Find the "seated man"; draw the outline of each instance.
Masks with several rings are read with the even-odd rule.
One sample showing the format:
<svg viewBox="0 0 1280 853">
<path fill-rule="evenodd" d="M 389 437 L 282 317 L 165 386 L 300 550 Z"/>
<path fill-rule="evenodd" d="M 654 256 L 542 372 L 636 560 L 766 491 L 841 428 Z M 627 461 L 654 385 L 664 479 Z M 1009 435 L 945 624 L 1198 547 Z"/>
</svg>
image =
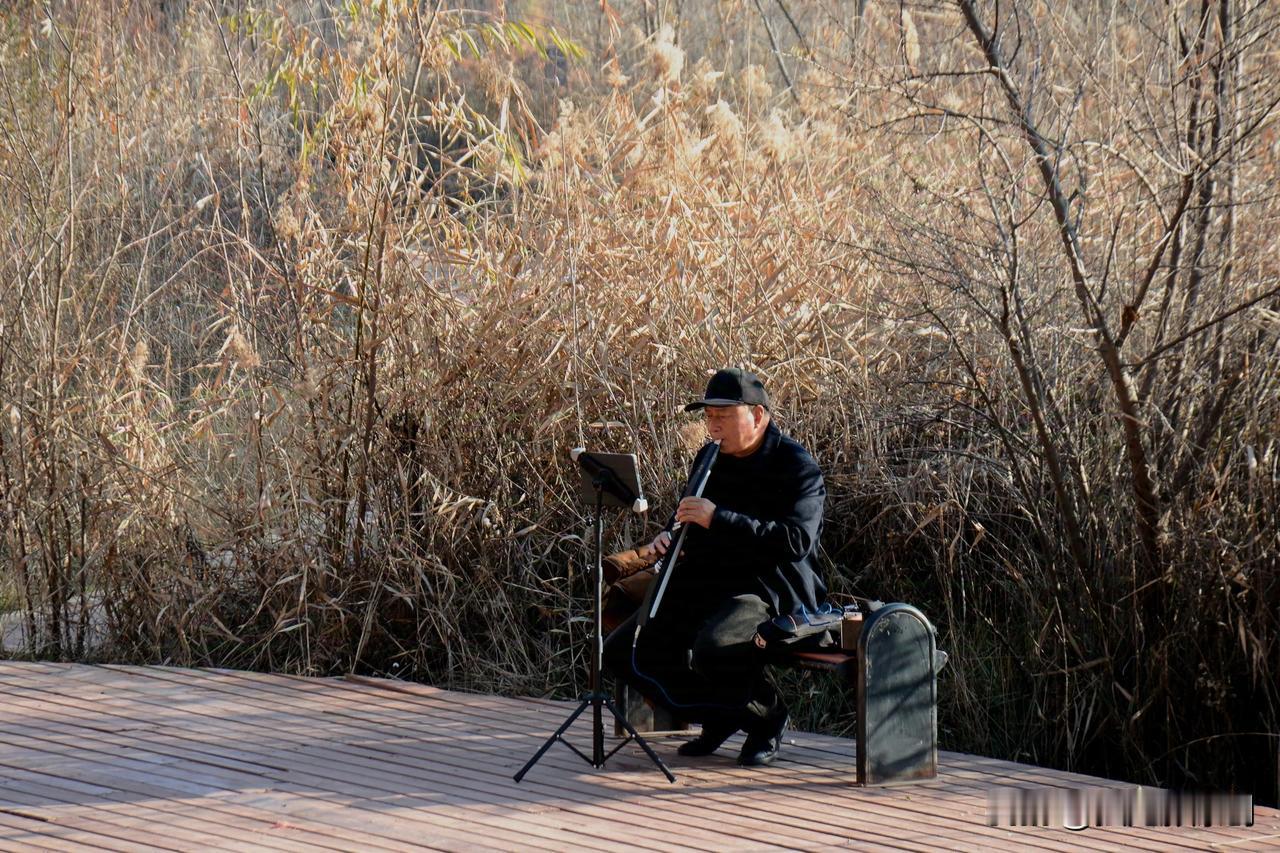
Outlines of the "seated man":
<svg viewBox="0 0 1280 853">
<path fill-rule="evenodd" d="M 609 634 L 604 652 L 606 666 L 620 679 L 679 718 L 702 723 L 702 735 L 678 748 L 681 755 L 709 755 L 741 728 L 748 735 L 737 761 L 744 766 L 763 766 L 775 760 L 787 720 L 787 708 L 765 676 L 763 652 L 752 642 L 759 624 L 780 614 L 816 609 L 827 592 L 814 567 L 821 527 L 825 489 L 821 472 L 808 451 L 772 424 L 766 392 L 758 377 L 736 368 L 717 372 L 709 382 L 704 398 L 685 406 L 686 411 L 703 409 L 709 434 L 722 443 L 701 498 L 685 497 L 676 508 L 675 520 L 690 527 L 659 610 L 644 627 L 634 645 L 636 615 Z M 672 539 L 666 530 L 639 551 L 654 560 L 666 553 Z"/>
</svg>

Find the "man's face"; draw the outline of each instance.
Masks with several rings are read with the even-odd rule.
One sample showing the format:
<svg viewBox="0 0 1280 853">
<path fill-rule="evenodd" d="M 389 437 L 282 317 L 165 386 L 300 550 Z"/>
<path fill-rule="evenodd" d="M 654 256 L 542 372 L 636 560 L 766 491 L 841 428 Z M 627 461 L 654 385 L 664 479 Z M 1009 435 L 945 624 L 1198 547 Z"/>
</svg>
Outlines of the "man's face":
<svg viewBox="0 0 1280 853">
<path fill-rule="evenodd" d="M 708 432 L 712 438 L 721 441 L 721 452 L 736 456 L 746 454 L 754 450 L 767 425 L 764 406 L 737 405 L 735 406 L 709 406 L 704 409 L 704 416 Z"/>
</svg>

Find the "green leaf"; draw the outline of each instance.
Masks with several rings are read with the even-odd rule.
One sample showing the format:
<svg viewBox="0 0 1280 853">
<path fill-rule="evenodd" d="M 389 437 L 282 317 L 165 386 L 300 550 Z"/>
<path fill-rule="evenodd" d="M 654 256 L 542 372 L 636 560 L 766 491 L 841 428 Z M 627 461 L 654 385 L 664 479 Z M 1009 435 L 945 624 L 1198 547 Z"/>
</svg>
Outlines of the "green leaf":
<svg viewBox="0 0 1280 853">
<path fill-rule="evenodd" d="M 461 60 L 461 42 L 457 33 L 451 33 L 445 40 L 446 45 L 457 60 Z"/>
<path fill-rule="evenodd" d="M 471 34 L 465 30 L 461 32 L 462 37 L 471 50 L 475 58 L 480 58 L 482 54 L 475 40 Z"/>
</svg>

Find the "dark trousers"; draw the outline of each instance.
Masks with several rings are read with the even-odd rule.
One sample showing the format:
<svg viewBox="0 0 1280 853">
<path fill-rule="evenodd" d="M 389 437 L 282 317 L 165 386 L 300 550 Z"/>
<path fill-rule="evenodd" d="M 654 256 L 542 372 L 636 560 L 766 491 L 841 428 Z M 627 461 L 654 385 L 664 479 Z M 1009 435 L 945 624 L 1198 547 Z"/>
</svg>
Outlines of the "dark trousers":
<svg viewBox="0 0 1280 853">
<path fill-rule="evenodd" d="M 753 645 L 753 637 L 759 624 L 771 617 L 768 607 L 759 596 L 746 594 L 721 599 L 709 605 L 701 601 L 694 605 L 666 597 L 658 614 L 646 623 L 633 650 L 637 614 L 633 614 L 607 637 L 604 648 L 604 664 L 614 675 L 652 701 L 671 710 L 676 717 L 717 727 L 768 733 L 787 712 L 784 704 L 764 673 L 764 653 Z"/>
</svg>

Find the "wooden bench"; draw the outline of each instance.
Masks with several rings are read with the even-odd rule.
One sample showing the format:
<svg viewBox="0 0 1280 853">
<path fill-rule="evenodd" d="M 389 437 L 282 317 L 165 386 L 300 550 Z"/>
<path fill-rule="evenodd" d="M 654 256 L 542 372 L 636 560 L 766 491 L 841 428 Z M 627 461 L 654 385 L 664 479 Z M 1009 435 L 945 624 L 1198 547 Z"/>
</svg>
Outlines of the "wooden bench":
<svg viewBox="0 0 1280 853">
<path fill-rule="evenodd" d="M 769 665 L 834 673 L 854 693 L 857 719 L 856 734 L 856 780 L 858 785 L 879 785 L 931 779 L 937 776 L 937 674 L 946 661 L 946 653 L 937 650 L 935 629 L 918 609 L 905 603 L 884 604 L 866 614 L 855 652 L 838 649 L 794 650 L 784 647 L 770 653 Z M 651 707 L 637 694 L 620 685 L 615 694 L 617 706 L 640 733 L 682 730 L 664 709 Z"/>
</svg>

